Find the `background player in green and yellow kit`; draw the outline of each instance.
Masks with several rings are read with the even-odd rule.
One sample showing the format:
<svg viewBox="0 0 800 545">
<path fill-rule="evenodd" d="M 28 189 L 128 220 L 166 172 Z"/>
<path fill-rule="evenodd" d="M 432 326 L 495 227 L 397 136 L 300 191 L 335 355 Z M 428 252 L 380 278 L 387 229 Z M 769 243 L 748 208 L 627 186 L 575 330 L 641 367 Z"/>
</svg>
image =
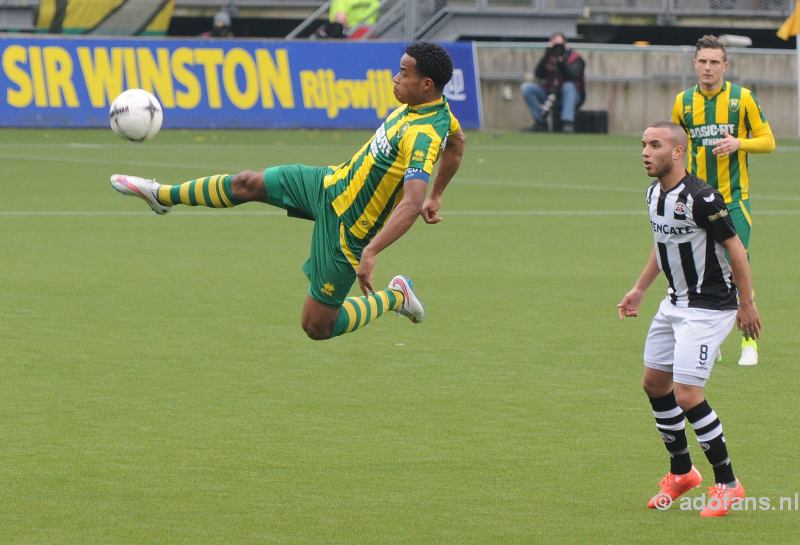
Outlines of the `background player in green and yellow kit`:
<svg viewBox="0 0 800 545">
<path fill-rule="evenodd" d="M 707 35 L 697 40 L 694 66 L 699 83 L 677 94 L 672 110 L 672 121 L 685 129 L 689 138 L 689 152 L 687 156 L 687 168 L 691 173 L 704 180 L 721 193 L 745 248 L 749 249 L 751 228 L 750 201 L 750 179 L 747 166 L 748 153 L 769 153 L 775 149 L 775 140 L 770 127 L 755 98 L 750 90 L 725 80 L 724 75 L 728 65 L 726 48 L 717 36 Z M 756 340 L 743 338 L 739 365 L 756 365 L 758 361 Z"/>
<path fill-rule="evenodd" d="M 400 275 L 394 277 L 386 290 L 373 290 L 373 273 L 377 254 L 401 237 L 421 214 L 426 223 L 439 223 L 442 194 L 460 165 L 466 139 L 442 92 L 452 75 L 452 61 L 446 50 L 436 44 L 420 42 L 408 46 L 400 61 L 400 70 L 393 80 L 395 97 L 403 104 L 388 116 L 370 140 L 349 160 L 337 166 L 317 167 L 296 164 L 271 167 L 263 171 L 244 171 L 234 175 L 214 175 L 171 186 L 132 176 L 112 175 L 111 185 L 122 194 L 143 198 L 157 214 L 165 214 L 175 204 L 198 205 L 219 208 L 252 201 L 264 202 L 287 210 L 288 215 L 314 220 L 311 255 L 304 267 L 310 286 L 301 317 L 303 330 L 314 340 L 326 339 L 356 330 L 390 310 L 394 310 L 416 322 L 423 320 L 425 310 L 414 294 L 410 280 Z M 357 277 L 364 297 L 348 297 L 348 292 Z M 439 166 L 427 200 L 426 191 L 434 165 L 439 160 Z"/>
</svg>

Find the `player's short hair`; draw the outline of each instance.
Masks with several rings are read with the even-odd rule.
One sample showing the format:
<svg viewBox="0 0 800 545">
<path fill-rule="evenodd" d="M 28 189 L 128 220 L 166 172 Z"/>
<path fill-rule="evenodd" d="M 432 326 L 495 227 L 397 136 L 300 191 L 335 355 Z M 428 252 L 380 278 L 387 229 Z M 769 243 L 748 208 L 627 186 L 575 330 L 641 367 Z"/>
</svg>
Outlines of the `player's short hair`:
<svg viewBox="0 0 800 545">
<path fill-rule="evenodd" d="M 567 44 L 567 38 L 566 36 L 563 32 L 557 31 L 550 35 L 549 39 L 551 39 L 551 40 L 557 36 L 561 37 L 562 41 L 563 39 L 564 44 Z"/>
<path fill-rule="evenodd" d="M 439 92 L 443 91 L 446 84 L 450 81 L 453 71 L 453 62 L 448 52 L 442 47 L 437 44 L 429 42 L 415 42 L 406 48 L 405 53 L 416 60 L 416 69 L 422 76 L 430 78 Z"/>
<path fill-rule="evenodd" d="M 705 35 L 697 40 L 696 47 L 695 58 L 701 49 L 720 49 L 723 53 L 723 60 L 727 61 L 727 51 L 725 46 L 721 39 L 714 35 Z"/>
<path fill-rule="evenodd" d="M 672 142 L 676 146 L 681 145 L 685 152 L 688 146 L 688 138 L 685 131 L 681 126 L 670 121 L 656 121 L 648 124 L 647 128 L 664 128 L 669 129 Z"/>
</svg>

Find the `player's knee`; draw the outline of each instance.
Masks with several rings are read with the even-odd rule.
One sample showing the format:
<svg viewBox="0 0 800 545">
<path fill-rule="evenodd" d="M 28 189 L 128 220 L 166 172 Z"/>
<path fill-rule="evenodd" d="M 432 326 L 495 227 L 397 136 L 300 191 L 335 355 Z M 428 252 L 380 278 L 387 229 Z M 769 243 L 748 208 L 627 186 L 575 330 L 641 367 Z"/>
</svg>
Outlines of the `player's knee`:
<svg viewBox="0 0 800 545">
<path fill-rule="evenodd" d="M 642 388 L 649 397 L 654 399 L 668 395 L 672 388 L 672 384 L 665 384 L 646 375 L 642 381 Z"/>
<path fill-rule="evenodd" d="M 243 201 L 264 200 L 266 193 L 263 176 L 262 172 L 250 171 L 241 171 L 233 177 L 231 181 L 231 190 L 233 194 L 238 200 Z"/>
<path fill-rule="evenodd" d="M 333 331 L 332 325 L 317 323 L 319 322 L 306 321 L 302 321 L 302 328 L 310 339 L 315 340 L 325 340 L 331 338 Z"/>
<path fill-rule="evenodd" d="M 675 398 L 678 405 L 685 412 L 699 405 L 704 399 L 702 388 L 688 386 L 676 383 L 674 388 Z"/>
</svg>

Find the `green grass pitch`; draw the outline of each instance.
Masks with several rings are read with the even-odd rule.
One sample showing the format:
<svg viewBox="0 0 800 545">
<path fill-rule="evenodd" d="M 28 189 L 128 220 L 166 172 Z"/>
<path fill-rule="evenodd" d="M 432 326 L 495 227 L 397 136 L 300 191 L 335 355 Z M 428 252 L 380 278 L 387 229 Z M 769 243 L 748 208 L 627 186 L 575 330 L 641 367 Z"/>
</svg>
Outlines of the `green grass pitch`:
<svg viewBox="0 0 800 545">
<path fill-rule="evenodd" d="M 641 166 L 638 137 L 472 133 L 461 171 L 447 190 L 441 225 L 419 224 L 378 258 L 376 285 L 401 272 L 412 277 L 429 314 L 420 326 L 390 315 L 353 334 L 320 344 L 306 339 L 298 323 L 307 285 L 300 268 L 309 251 L 311 224 L 256 203 L 223 212 L 182 207 L 163 217 L 153 216 L 142 202 L 117 195 L 108 184 L 109 174 L 123 172 L 175 183 L 203 175 L 294 162 L 331 165 L 347 159 L 369 134 L 343 131 L 164 132 L 148 144 L 128 144 L 107 131 L 4 130 L 0 132 L 0 269 L 0 542 L 4 545 L 252 545 L 256 544 L 463 545 L 726 543 L 781 544 L 795 541 L 800 510 L 740 511 L 723 520 L 701 520 L 697 511 L 650 512 L 644 507 L 668 463 L 639 383 L 645 331 L 666 286 L 662 276 L 651 289 L 639 320 L 617 321 L 615 305 L 639 274 L 652 242 L 642 196 L 648 180 Z M 773 155 L 751 157 L 753 217 L 752 265 L 764 330 L 759 367 L 739 368 L 736 336 L 729 337 L 706 393 L 725 427 L 735 470 L 751 496 L 777 500 L 800 492 L 797 393 L 800 300 L 798 143 L 785 141 Z M 714 476 L 690 432 L 690 449 L 709 486 Z"/>
</svg>

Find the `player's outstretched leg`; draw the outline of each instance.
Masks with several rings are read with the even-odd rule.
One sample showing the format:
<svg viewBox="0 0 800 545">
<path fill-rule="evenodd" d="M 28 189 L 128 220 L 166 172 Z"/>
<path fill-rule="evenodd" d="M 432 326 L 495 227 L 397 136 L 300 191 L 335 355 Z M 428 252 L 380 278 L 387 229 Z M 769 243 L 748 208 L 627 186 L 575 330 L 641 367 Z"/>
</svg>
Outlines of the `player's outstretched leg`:
<svg viewBox="0 0 800 545">
<path fill-rule="evenodd" d="M 157 194 L 158 192 L 159 184 L 155 181 L 134 176 L 118 174 L 113 174 L 110 180 L 113 188 L 124 195 L 138 197 L 145 201 L 156 214 L 163 215 L 170 211 L 172 205 L 166 205 L 159 202 Z"/>
<path fill-rule="evenodd" d="M 125 195 L 138 197 L 144 200 L 156 214 L 167 214 L 173 205 L 182 204 L 190 206 L 204 206 L 214 208 L 228 208 L 244 202 L 266 200 L 266 191 L 263 179 L 263 173 L 252 171 L 245 171 L 235 175 L 223 174 L 209 176 L 188 181 L 178 185 L 162 185 L 152 180 L 130 175 L 117 174 L 111 175 L 111 184 L 114 189 Z"/>
<path fill-rule="evenodd" d="M 414 323 L 420 323 L 425 317 L 424 306 L 421 301 L 417 298 L 413 290 L 413 283 L 410 278 L 400 275 L 396 275 L 390 282 L 388 289 L 403 293 L 402 305 L 395 309 L 397 313 L 408 318 Z"/>
<path fill-rule="evenodd" d="M 394 311 L 409 318 L 413 323 L 420 323 L 424 318 L 424 307 L 414 292 L 411 280 L 399 274 L 392 279 L 387 289 L 376 292 L 367 296 L 349 297 L 345 300 L 340 308 L 333 327 L 331 337 L 333 337 L 352 332 L 366 325 L 372 320 L 381 316 L 388 311 Z"/>
</svg>

